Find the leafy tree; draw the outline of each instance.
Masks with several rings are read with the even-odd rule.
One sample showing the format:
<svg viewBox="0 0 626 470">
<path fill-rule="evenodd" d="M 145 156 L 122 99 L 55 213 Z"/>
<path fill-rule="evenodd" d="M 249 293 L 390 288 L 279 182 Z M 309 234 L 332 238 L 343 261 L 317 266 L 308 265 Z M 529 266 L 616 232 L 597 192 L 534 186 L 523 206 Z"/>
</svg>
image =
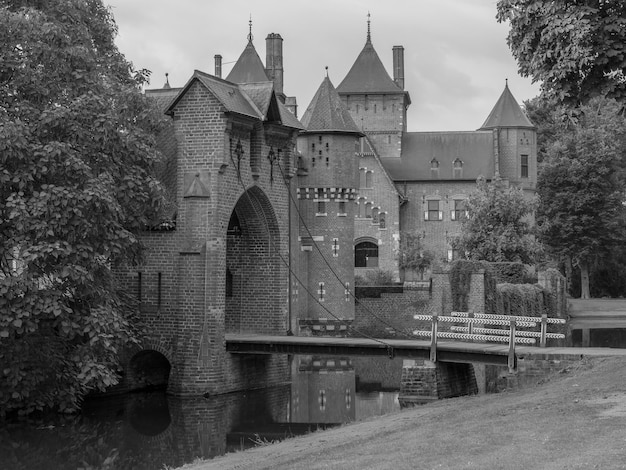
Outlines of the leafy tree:
<svg viewBox="0 0 626 470">
<path fill-rule="evenodd" d="M 416 270 L 423 276 L 424 271 L 430 267 L 434 259 L 433 253 L 424 249 L 422 239 L 418 234 L 406 232 L 401 234 L 399 252 L 399 267 L 402 269 Z"/>
<path fill-rule="evenodd" d="M 471 194 L 466 205 L 468 216 L 462 223 L 460 235 L 452 241 L 452 247 L 470 260 L 480 260 L 494 262 L 508 261 L 529 264 L 533 263 L 537 249 L 537 245 L 534 239 L 529 221 L 535 209 L 536 201 L 524 195 L 523 190 L 512 187 L 506 187 L 505 183 L 497 177 L 490 184 L 481 176 L 478 180 L 478 190 Z"/>
<path fill-rule="evenodd" d="M 86 391 L 107 387 L 117 381 L 116 371 L 120 349 L 137 342 L 137 330 L 129 317 L 130 305 L 112 271 L 118 261 L 137 258 L 140 246 L 135 234 L 156 218 L 161 197 L 161 187 L 151 173 L 157 154 L 153 139 L 161 119 L 139 91 L 148 76 L 147 71 L 135 71 L 113 44 L 117 28 L 110 13 L 99 0 L 18 0 L 0 2 L 0 415 L 15 409 L 25 412 L 53 407 L 65 411 L 75 410 Z"/>
<path fill-rule="evenodd" d="M 518 63 L 520 73 L 524 76 L 531 76 L 533 80 L 541 82 L 543 91 L 572 109 L 596 96 L 606 96 L 622 102 L 626 100 L 626 16 L 626 2 L 620 0 L 499 0 L 497 4 L 497 21 L 510 23 L 508 43 Z"/>
<path fill-rule="evenodd" d="M 590 270 L 599 265 L 599 261 L 612 258 L 624 240 L 624 192 L 626 188 L 624 181 L 624 160 L 626 156 L 626 120 L 619 115 L 619 106 L 614 100 L 596 99 L 581 108 L 583 116 L 576 125 L 563 130 L 548 149 L 548 159 L 538 177 L 538 190 L 541 201 L 538 212 L 539 233 L 544 244 L 557 259 L 567 263 L 572 263 L 580 269 L 581 298 L 590 298 Z"/>
</svg>

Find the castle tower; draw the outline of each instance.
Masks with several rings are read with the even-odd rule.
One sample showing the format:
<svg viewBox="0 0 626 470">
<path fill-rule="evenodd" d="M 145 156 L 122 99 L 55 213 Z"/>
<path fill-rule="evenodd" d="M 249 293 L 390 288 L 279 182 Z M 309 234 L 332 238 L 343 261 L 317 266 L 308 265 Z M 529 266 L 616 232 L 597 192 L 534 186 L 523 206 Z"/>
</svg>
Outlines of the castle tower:
<svg viewBox="0 0 626 470">
<path fill-rule="evenodd" d="M 347 324 L 354 319 L 354 261 L 353 242 L 354 236 L 355 198 L 358 186 L 358 158 L 356 154 L 361 133 L 343 104 L 330 80 L 327 76 L 323 81 L 302 118 L 305 129 L 298 138 L 298 150 L 302 156 L 301 169 L 298 179 L 299 211 L 301 215 L 300 228 L 300 261 L 309 294 L 303 292 L 298 299 L 298 310 L 307 316 L 300 318 L 301 330 L 304 323 L 325 319 L 338 324 L 336 329 L 345 333 Z"/>
<path fill-rule="evenodd" d="M 407 130 L 406 120 L 408 107 L 411 103 L 409 93 L 404 90 L 404 47 L 394 45 L 393 52 L 394 80 L 390 77 L 379 57 L 371 41 L 370 22 L 368 18 L 368 27 L 365 45 L 346 76 L 337 88 L 338 93 L 357 126 L 362 131 L 368 136 L 379 155 L 391 157 L 400 157 L 401 134 Z"/>
<path fill-rule="evenodd" d="M 513 96 L 509 89 L 507 80 L 504 90 L 487 118 L 479 130 L 492 130 L 494 134 L 494 143 L 495 173 L 510 183 L 522 188 L 526 191 L 534 193 L 536 188 L 537 178 L 537 141 L 536 128 L 523 111 Z"/>
</svg>

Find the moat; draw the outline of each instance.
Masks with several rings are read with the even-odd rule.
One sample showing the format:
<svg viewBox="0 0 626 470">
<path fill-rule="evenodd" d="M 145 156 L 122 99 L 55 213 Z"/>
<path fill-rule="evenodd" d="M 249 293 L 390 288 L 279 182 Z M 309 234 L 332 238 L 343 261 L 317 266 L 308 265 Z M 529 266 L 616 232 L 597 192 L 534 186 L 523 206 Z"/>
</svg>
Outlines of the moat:
<svg viewBox="0 0 626 470">
<path fill-rule="evenodd" d="M 166 395 L 163 391 L 144 392 L 87 400 L 80 416 L 60 416 L 37 422 L 5 424 L 0 432 L 0 462 L 5 470 L 68 469 L 143 469 L 174 468 L 199 459 L 206 459 L 291 436 L 365 419 L 399 410 L 398 393 L 403 360 L 362 358 L 295 356 L 291 358 L 292 381 L 281 386 L 241 393 L 234 393 L 205 398 L 179 398 Z"/>
</svg>

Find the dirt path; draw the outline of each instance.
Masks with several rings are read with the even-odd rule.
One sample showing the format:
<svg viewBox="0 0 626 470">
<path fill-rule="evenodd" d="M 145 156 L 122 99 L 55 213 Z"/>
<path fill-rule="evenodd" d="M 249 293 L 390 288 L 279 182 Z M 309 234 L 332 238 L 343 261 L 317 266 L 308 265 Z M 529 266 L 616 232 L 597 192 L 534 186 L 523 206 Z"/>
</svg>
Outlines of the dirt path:
<svg viewBox="0 0 626 470">
<path fill-rule="evenodd" d="M 499 394 L 444 400 L 369 421 L 356 423 L 217 458 L 212 460 L 184 466 L 184 470 L 341 469 L 349 470 L 376 469 L 582 469 L 626 469 L 626 358 L 598 359 L 583 362 L 566 373 L 559 374 L 535 388 Z"/>
</svg>

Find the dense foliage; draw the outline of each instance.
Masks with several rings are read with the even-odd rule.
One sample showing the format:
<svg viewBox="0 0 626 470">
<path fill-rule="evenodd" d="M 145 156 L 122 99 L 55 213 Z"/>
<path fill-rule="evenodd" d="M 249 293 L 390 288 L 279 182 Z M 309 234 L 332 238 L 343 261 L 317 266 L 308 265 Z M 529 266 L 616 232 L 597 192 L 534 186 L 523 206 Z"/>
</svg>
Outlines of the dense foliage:
<svg viewBox="0 0 626 470">
<path fill-rule="evenodd" d="M 462 223 L 460 235 L 452 241 L 453 248 L 458 251 L 460 255 L 472 260 L 481 260 L 495 262 L 509 261 L 529 264 L 533 263 L 537 248 L 529 222 L 536 205 L 535 200 L 525 195 L 522 190 L 512 187 L 506 187 L 503 181 L 496 178 L 489 183 L 483 178 L 479 178 L 476 191 L 470 195 L 466 205 L 468 216 Z"/>
<path fill-rule="evenodd" d="M 399 268 L 404 269 L 416 270 L 423 275 L 424 271 L 430 267 L 435 256 L 428 250 L 424 249 L 421 235 L 414 233 L 405 232 L 401 234 L 398 256 Z"/>
<path fill-rule="evenodd" d="M 147 75 L 146 71 L 135 71 L 113 44 L 116 28 L 112 16 L 99 0 L 17 0 L 0 2 L 0 410 L 2 414 L 18 408 L 22 413 L 51 407 L 67 411 L 75 410 L 85 392 L 115 384 L 118 355 L 122 347 L 137 342 L 137 332 L 129 316 L 130 305 L 111 270 L 119 260 L 135 259 L 140 253 L 136 233 L 156 218 L 161 196 L 161 187 L 151 174 L 157 154 L 153 137 L 161 122 L 139 90 Z"/>
<path fill-rule="evenodd" d="M 538 191 L 541 201 L 538 211 L 539 236 L 556 260 L 577 267 L 581 274 L 581 297 L 588 298 L 591 293 L 589 277 L 594 268 L 606 269 L 609 263 L 623 253 L 621 246 L 626 235 L 625 224 L 624 196 L 626 189 L 624 175 L 626 156 L 626 120 L 619 114 L 619 105 L 615 101 L 598 98 L 580 108 L 580 118 L 576 124 L 562 125 L 547 147 L 546 159 L 538 177 Z"/>
<path fill-rule="evenodd" d="M 497 314 L 496 295 L 496 274 L 493 268 L 493 263 L 483 261 L 457 260 L 450 265 L 449 278 L 452 300 L 452 311 L 468 311 L 469 307 L 469 297 L 471 289 L 471 275 L 480 271 L 484 272 L 484 295 L 485 313 L 492 314 Z"/>
<path fill-rule="evenodd" d="M 497 18 L 499 22 L 509 21 L 510 25 L 508 43 L 519 65 L 520 73 L 540 82 L 544 93 L 573 108 L 596 96 L 604 96 L 624 102 L 626 97 L 626 3 L 622 0 L 572 0 L 564 1 L 542 0 L 499 0 L 497 4 Z"/>
</svg>

